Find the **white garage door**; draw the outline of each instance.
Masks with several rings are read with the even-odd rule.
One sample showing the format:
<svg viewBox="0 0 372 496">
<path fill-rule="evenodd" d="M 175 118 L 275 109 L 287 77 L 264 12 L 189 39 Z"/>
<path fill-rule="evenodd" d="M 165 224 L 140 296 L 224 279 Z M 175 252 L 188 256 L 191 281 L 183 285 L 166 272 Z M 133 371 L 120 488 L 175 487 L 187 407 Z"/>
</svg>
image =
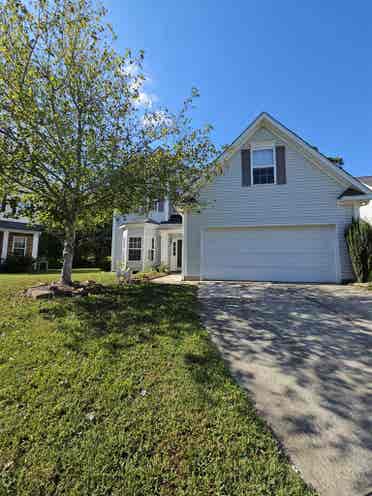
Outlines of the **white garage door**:
<svg viewBox="0 0 372 496">
<path fill-rule="evenodd" d="M 300 282 L 336 282 L 335 245 L 335 226 L 321 226 L 307 227 L 296 226 L 287 228 L 212 229 L 205 230 L 202 248 L 202 278 L 214 280 L 242 280 L 265 281 Z"/>
</svg>

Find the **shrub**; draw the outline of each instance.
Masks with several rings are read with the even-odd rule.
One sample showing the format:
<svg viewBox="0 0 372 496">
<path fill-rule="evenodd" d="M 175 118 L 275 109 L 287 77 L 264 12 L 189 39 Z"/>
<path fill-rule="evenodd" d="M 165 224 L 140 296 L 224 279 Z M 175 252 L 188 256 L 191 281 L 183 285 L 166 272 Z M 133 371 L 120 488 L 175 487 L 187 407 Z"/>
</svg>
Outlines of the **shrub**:
<svg viewBox="0 0 372 496">
<path fill-rule="evenodd" d="M 29 256 L 25 256 L 9 255 L 3 263 L 2 266 L 2 271 L 9 273 L 15 273 L 32 272 L 32 266 L 34 259 Z"/>
<path fill-rule="evenodd" d="M 354 221 L 347 229 L 345 235 L 346 240 L 353 268 L 358 282 L 367 282 L 372 272 L 372 227 L 366 222 L 362 220 Z"/>
<path fill-rule="evenodd" d="M 166 264 L 162 263 L 155 267 L 155 270 L 160 273 L 168 273 L 170 271 L 168 266 Z"/>
</svg>

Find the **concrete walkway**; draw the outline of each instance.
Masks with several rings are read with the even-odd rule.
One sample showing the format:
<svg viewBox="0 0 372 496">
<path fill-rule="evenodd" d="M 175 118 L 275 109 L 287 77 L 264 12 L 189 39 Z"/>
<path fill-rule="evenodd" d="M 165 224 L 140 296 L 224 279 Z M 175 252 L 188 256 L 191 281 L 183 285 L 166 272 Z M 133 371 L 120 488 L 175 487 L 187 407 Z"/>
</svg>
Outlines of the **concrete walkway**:
<svg viewBox="0 0 372 496">
<path fill-rule="evenodd" d="M 298 466 L 305 480 L 316 488 L 322 496 L 366 496 L 372 489 L 372 292 L 340 286 L 292 285 L 261 283 L 235 284 L 234 283 L 200 283 L 199 296 L 203 306 L 203 318 L 228 365 L 256 404 L 258 410 L 266 419 L 284 445 L 293 462 Z"/>
<path fill-rule="evenodd" d="M 181 284 L 196 285 L 200 283 L 197 281 L 183 281 L 182 278 L 181 274 L 177 273 L 173 273 L 166 276 L 163 276 L 152 280 L 151 282 L 161 284 L 174 284 L 178 285 Z"/>
</svg>

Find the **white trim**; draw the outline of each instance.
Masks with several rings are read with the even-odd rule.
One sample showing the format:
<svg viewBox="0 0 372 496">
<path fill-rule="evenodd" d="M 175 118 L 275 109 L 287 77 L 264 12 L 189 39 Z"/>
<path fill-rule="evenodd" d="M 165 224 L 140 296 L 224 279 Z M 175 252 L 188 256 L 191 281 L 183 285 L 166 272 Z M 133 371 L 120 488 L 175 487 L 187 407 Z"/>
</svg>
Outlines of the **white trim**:
<svg viewBox="0 0 372 496">
<path fill-rule="evenodd" d="M 182 276 L 184 277 L 188 275 L 188 259 L 187 236 L 188 216 L 189 215 L 186 211 L 183 217 L 183 244 L 182 265 Z"/>
<path fill-rule="evenodd" d="M 37 233 L 36 232 L 33 236 L 32 247 L 32 258 L 36 259 L 38 255 L 38 251 L 39 239 L 40 235 Z"/>
<path fill-rule="evenodd" d="M 4 261 L 7 257 L 8 246 L 9 240 L 9 231 L 2 231 L 3 233 L 3 240 L 2 251 L 0 255 L 0 260 L 3 259 Z"/>
<path fill-rule="evenodd" d="M 183 236 L 179 235 L 177 237 L 177 235 L 173 237 L 172 237 L 171 241 L 170 252 L 170 267 L 171 271 L 176 271 L 180 269 L 182 270 L 183 258 L 182 259 L 182 263 L 180 268 L 178 265 L 178 241 L 181 240 L 182 242 L 182 251 L 181 256 L 183 257 L 183 248 L 184 241 Z M 176 244 L 176 249 L 175 254 L 173 253 L 174 243 Z"/>
<path fill-rule="evenodd" d="M 205 232 L 206 232 L 208 228 L 204 228 L 206 229 L 201 229 L 200 236 L 200 270 L 199 268 L 200 276 L 200 281 L 204 281 L 204 274 L 203 270 L 205 266 L 205 255 L 204 251 L 205 239 Z"/>
<path fill-rule="evenodd" d="M 128 230 L 124 230 L 122 234 L 122 255 L 121 259 L 123 268 L 125 268 L 126 270 L 128 263 Z M 114 270 L 118 269 L 116 268 L 118 267 L 114 267 Z"/>
<path fill-rule="evenodd" d="M 337 204 L 340 205 L 344 205 L 359 204 L 363 205 L 364 204 L 368 204 L 368 202 L 372 200 L 372 194 L 367 194 L 365 195 L 356 195 L 348 197 L 342 197 L 337 200 Z"/>
<path fill-rule="evenodd" d="M 291 227 L 295 228 L 304 227 L 304 228 L 309 227 L 324 227 L 331 226 L 333 227 L 337 224 L 331 223 L 304 223 L 300 224 L 260 224 L 244 225 L 240 226 L 238 225 L 230 226 L 232 225 L 224 226 L 209 226 L 203 229 L 204 231 L 227 230 L 247 230 L 256 229 L 263 228 L 261 229 L 274 228 L 291 228 Z"/>
<path fill-rule="evenodd" d="M 256 143 L 252 145 L 250 149 L 251 163 L 251 186 L 264 186 L 268 185 L 277 184 L 277 176 L 276 153 L 276 148 L 274 143 L 266 143 Z M 272 166 L 274 169 L 274 183 L 254 183 L 254 175 L 253 173 L 254 169 L 265 168 L 271 168 Z M 253 151 L 266 150 L 271 149 L 273 153 L 273 163 L 271 164 L 255 166 L 253 158 Z"/>
<path fill-rule="evenodd" d="M 337 283 L 341 283 L 342 281 L 342 277 L 341 256 L 340 252 L 339 235 L 339 226 L 337 223 L 335 226 L 335 261 L 336 279 Z"/>
<path fill-rule="evenodd" d="M 113 214 L 112 231 L 111 251 L 111 271 L 115 271 L 116 269 L 114 266 L 115 262 L 115 258 L 116 252 L 115 254 L 116 240 L 116 216 L 117 215 Z"/>
<path fill-rule="evenodd" d="M 5 228 L 0 228 L 0 231 L 4 232 L 20 234 L 27 235 L 32 234 L 36 234 L 41 235 L 42 232 L 40 231 L 29 230 L 8 228 L 4 229 Z"/>
<path fill-rule="evenodd" d="M 313 148 L 301 138 L 274 119 L 267 113 L 263 111 L 246 129 L 221 155 L 218 160 L 224 165 L 232 156 L 235 152 L 242 148 L 245 143 L 253 136 L 257 129 L 263 126 L 268 127 L 270 131 L 274 130 L 280 133 L 284 136 L 284 142 L 287 138 L 291 143 L 296 145 L 307 158 L 325 172 L 343 185 L 352 185 L 366 194 L 370 193 L 369 188 L 352 176 L 348 174 L 341 168 L 331 162 L 319 152 Z"/>
</svg>

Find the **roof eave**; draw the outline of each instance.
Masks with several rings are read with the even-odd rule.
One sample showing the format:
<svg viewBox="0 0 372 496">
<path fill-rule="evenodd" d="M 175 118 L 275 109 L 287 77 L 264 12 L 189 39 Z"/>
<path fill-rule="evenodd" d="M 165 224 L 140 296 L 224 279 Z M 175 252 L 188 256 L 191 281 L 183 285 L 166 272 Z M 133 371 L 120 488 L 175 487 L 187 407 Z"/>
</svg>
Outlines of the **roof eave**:
<svg viewBox="0 0 372 496">
<path fill-rule="evenodd" d="M 372 193 L 367 194 L 359 195 L 342 196 L 337 200 L 337 204 L 345 206 L 346 205 L 356 204 L 356 203 L 361 205 L 366 204 L 370 201 L 372 201 Z"/>
</svg>

